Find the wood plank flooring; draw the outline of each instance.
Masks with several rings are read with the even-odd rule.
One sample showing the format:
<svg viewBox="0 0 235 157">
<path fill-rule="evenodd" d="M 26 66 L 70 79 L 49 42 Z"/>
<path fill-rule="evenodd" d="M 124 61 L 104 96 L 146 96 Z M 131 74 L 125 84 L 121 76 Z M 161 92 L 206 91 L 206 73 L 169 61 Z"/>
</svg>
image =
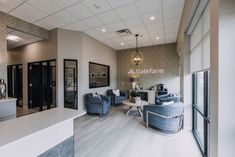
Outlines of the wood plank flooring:
<svg viewBox="0 0 235 157">
<path fill-rule="evenodd" d="M 126 115 L 125 112 L 128 109 L 124 106 L 122 106 L 117 108 L 113 108 L 108 115 L 103 117 L 86 115 L 75 120 L 75 157 L 202 157 L 199 149 L 190 131 L 183 131 L 176 135 L 168 137 L 162 135 L 158 133 L 153 130 L 146 128 L 143 123 L 142 117 L 137 116 L 137 113 L 133 112 L 129 115 Z"/>
</svg>

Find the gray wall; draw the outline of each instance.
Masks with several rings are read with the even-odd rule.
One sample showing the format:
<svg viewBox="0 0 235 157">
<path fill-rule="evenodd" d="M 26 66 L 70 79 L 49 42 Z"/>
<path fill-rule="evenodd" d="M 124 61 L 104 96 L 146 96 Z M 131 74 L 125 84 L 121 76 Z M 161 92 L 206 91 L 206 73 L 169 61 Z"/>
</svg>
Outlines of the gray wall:
<svg viewBox="0 0 235 157">
<path fill-rule="evenodd" d="M 139 79 L 140 85 L 146 89 L 151 87 L 152 86 L 160 83 L 164 83 L 167 88 L 168 88 L 170 92 L 175 92 L 179 93 L 180 89 L 179 70 L 179 58 L 177 54 L 176 53 L 176 44 L 165 44 L 167 45 L 162 45 L 147 47 L 140 48 L 140 50 L 144 55 L 144 62 L 137 66 L 132 63 L 131 62 L 131 54 L 136 50 L 132 49 L 119 51 L 117 53 L 118 58 L 117 61 L 117 67 L 118 71 L 117 73 L 118 83 L 118 87 L 122 90 L 129 90 L 131 87 L 130 79 L 131 75 L 128 75 L 128 71 L 131 69 L 135 70 L 136 69 L 151 69 L 149 68 L 158 69 L 164 69 L 164 74 L 147 74 L 141 75 Z"/>
<path fill-rule="evenodd" d="M 45 60 L 56 59 L 57 55 L 57 32 L 58 31 L 54 30 L 50 32 L 50 38 L 49 40 L 45 40 L 27 45 L 22 47 L 10 50 L 8 50 L 7 57 L 7 63 L 8 65 L 19 64 L 23 64 L 23 107 L 26 108 L 28 107 L 28 64 L 29 62 L 33 62 Z"/>
</svg>

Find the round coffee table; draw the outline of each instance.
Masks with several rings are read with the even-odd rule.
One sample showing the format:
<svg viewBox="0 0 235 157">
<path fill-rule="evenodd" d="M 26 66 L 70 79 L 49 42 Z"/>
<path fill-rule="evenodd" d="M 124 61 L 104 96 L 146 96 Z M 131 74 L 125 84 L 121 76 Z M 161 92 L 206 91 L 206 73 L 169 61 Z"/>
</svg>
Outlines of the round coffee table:
<svg viewBox="0 0 235 157">
<path fill-rule="evenodd" d="M 126 113 L 128 116 L 129 114 L 129 113 L 133 107 L 136 107 L 141 117 L 142 116 L 143 116 L 141 107 L 145 106 L 143 105 L 148 105 L 148 102 L 143 100 L 140 101 L 142 102 L 133 103 L 135 102 L 130 102 L 129 98 L 128 100 L 124 100 L 122 103 L 125 105 L 129 106 L 129 108 Z"/>
</svg>

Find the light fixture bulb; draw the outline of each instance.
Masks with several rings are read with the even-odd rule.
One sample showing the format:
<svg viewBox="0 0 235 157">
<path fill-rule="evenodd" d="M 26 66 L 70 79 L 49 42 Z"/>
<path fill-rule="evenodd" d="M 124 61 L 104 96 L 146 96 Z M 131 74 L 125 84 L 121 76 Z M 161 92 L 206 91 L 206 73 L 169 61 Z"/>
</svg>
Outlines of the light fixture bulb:
<svg viewBox="0 0 235 157">
<path fill-rule="evenodd" d="M 156 40 L 159 40 L 160 38 L 161 37 L 156 37 Z"/>
<path fill-rule="evenodd" d="M 124 44 L 125 43 L 121 43 L 122 47 Z"/>
<path fill-rule="evenodd" d="M 17 36 L 13 35 L 7 35 L 7 39 L 6 37 L 7 40 L 16 41 L 17 42 L 21 40 L 21 38 Z"/>
<path fill-rule="evenodd" d="M 103 27 L 102 32 L 106 32 L 106 28 L 105 30 Z"/>
<path fill-rule="evenodd" d="M 155 20 L 155 18 L 156 17 L 152 16 L 151 15 L 150 20 Z"/>
</svg>

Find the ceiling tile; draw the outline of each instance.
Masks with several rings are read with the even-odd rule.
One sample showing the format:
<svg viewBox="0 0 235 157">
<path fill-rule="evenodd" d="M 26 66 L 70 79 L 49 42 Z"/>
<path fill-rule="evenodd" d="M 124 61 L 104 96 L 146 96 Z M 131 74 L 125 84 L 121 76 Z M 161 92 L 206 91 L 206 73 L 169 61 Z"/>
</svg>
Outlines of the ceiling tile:
<svg viewBox="0 0 235 157">
<path fill-rule="evenodd" d="M 36 8 L 29 4 L 25 3 L 24 4 L 20 6 L 11 12 L 10 15 L 12 15 L 19 18 L 29 22 L 33 22 L 38 20 L 46 16 L 47 16 L 47 14 Z"/>
<path fill-rule="evenodd" d="M 163 0 L 163 8 L 168 8 L 179 5 L 183 5 L 185 0 Z"/>
<path fill-rule="evenodd" d="M 54 13 L 59 10 L 61 9 L 57 6 L 57 5 L 50 1 L 46 0 L 39 0 L 41 1 L 37 0 L 30 0 L 26 2 L 29 3 L 35 7 L 38 8 L 48 14 L 50 14 Z"/>
<path fill-rule="evenodd" d="M 65 11 L 61 11 L 57 13 L 52 15 L 52 16 L 49 17 L 52 19 L 53 19 L 63 22 L 63 26 L 64 25 L 75 22 L 76 21 L 78 20 L 73 16 L 67 12 Z"/>
<path fill-rule="evenodd" d="M 170 27 L 179 26 L 181 19 L 181 17 L 175 17 L 177 18 L 167 19 L 169 20 L 164 20 L 165 27 Z"/>
<path fill-rule="evenodd" d="M 120 21 L 120 19 L 116 14 L 114 11 L 108 11 L 110 12 L 103 13 L 97 16 L 106 24 L 114 23 L 115 22 Z"/>
<path fill-rule="evenodd" d="M 51 30 L 49 29 L 57 28 L 61 27 L 70 23 L 75 22 L 76 19 L 71 15 L 65 11 L 61 11 L 57 13 L 47 17 L 41 20 L 36 22 L 35 24 L 36 24 L 42 27 Z"/>
<path fill-rule="evenodd" d="M 138 8 L 138 9 L 140 12 L 142 14 L 150 12 L 157 10 L 160 10 L 162 8 L 161 5 L 161 0 L 138 0 L 137 2 L 136 0 L 136 4 Z"/>
<path fill-rule="evenodd" d="M 116 40 L 120 39 L 120 38 L 116 32 L 111 32 L 104 35 L 104 37 L 108 39 L 111 39 Z"/>
<path fill-rule="evenodd" d="M 8 12 L 16 7 L 25 1 L 27 0 L 0 0 L 0 10 L 4 12 Z"/>
<path fill-rule="evenodd" d="M 162 11 L 159 10 L 157 11 L 152 12 L 142 15 L 142 18 L 145 24 L 150 24 L 160 21 L 162 21 Z M 150 16 L 151 18 L 152 16 L 156 18 L 154 20 L 150 20 Z"/>
<path fill-rule="evenodd" d="M 65 10 L 69 12 L 80 20 L 90 17 L 93 15 L 85 6 L 79 3 L 79 4 L 74 5 L 69 8 L 68 8 Z"/>
<path fill-rule="evenodd" d="M 83 21 L 89 25 L 91 27 L 99 27 L 105 24 L 101 21 L 101 20 L 94 16 L 95 17 L 91 17 L 84 20 Z"/>
<path fill-rule="evenodd" d="M 85 31 L 90 29 L 91 27 L 85 23 L 83 22 L 79 22 L 81 21 L 77 22 L 71 24 L 64 27 L 63 28 L 77 31 Z"/>
<path fill-rule="evenodd" d="M 120 7 L 133 2 L 133 0 L 107 0 L 112 7 L 113 8 L 115 8 Z"/>
<path fill-rule="evenodd" d="M 82 2 L 82 3 L 88 7 L 94 14 L 97 14 L 102 13 L 108 11 L 112 9 L 108 3 L 107 4 L 106 0 L 86 0 Z"/>
<path fill-rule="evenodd" d="M 138 16 L 138 12 L 137 9 L 134 4 L 129 4 L 131 5 L 128 5 L 115 9 L 115 11 L 119 16 L 119 17 L 123 19 L 127 19 L 133 17 Z"/>
<path fill-rule="evenodd" d="M 61 8 L 62 8 L 62 9 L 72 5 L 78 2 L 78 0 L 49 0 L 51 1 Z"/>
<path fill-rule="evenodd" d="M 35 23 L 34 24 L 45 29 L 50 30 L 54 28 L 55 28 L 53 24 L 50 23 L 50 19 L 49 21 L 46 17 L 46 19 L 41 19 L 43 20 L 38 21 Z"/>
<path fill-rule="evenodd" d="M 178 6 L 169 8 L 163 10 L 164 19 L 169 19 L 177 17 L 181 17 L 182 15 L 183 9 L 183 5 Z"/>
<path fill-rule="evenodd" d="M 122 30 L 122 29 L 126 29 L 128 27 L 121 21 L 119 21 L 108 25 L 109 27 L 115 31 Z"/>
<path fill-rule="evenodd" d="M 124 22 L 126 25 L 127 26 L 130 28 L 138 26 L 144 26 L 144 25 L 140 17 L 136 16 L 138 17 L 135 17 L 124 20 Z"/>
<path fill-rule="evenodd" d="M 146 29 L 149 31 L 159 30 L 160 28 L 160 30 L 163 29 L 163 23 L 161 22 L 155 22 L 157 23 L 148 24 L 146 25 Z"/>
<path fill-rule="evenodd" d="M 96 36 L 101 34 L 100 31 L 99 31 L 95 29 L 93 29 L 89 30 L 83 32 L 91 36 Z"/>
<path fill-rule="evenodd" d="M 138 26 L 136 27 L 130 28 L 131 32 L 134 34 L 141 34 L 139 35 L 143 34 L 147 34 L 147 30 L 146 30 L 145 26 Z"/>
</svg>

